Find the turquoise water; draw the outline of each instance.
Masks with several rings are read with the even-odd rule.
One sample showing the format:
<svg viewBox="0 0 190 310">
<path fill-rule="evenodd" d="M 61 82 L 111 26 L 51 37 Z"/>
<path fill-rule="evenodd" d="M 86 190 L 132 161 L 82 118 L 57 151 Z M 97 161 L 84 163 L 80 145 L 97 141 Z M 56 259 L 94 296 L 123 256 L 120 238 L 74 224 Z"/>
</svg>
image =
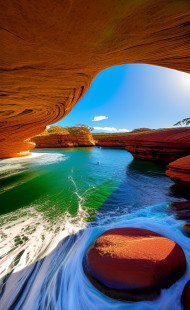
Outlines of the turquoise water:
<svg viewBox="0 0 190 310">
<path fill-rule="evenodd" d="M 169 202 L 189 199 L 188 193 L 179 191 L 165 174 L 165 165 L 136 160 L 126 151 L 118 149 L 95 148 L 55 149 L 39 149 L 34 151 L 31 156 L 25 158 L 9 159 L 0 161 L 0 179 L 1 187 L 0 191 L 1 211 L 0 223 L 1 227 L 0 271 L 1 279 L 0 294 L 1 298 L 0 309 L 65 309 L 69 310 L 82 309 L 181 309 L 180 302 L 180 296 L 183 286 L 189 275 L 189 268 L 183 278 L 169 290 L 165 290 L 157 302 L 138 303 L 132 304 L 115 301 L 106 297 L 96 290 L 86 278 L 82 268 L 82 262 L 86 249 L 94 239 L 107 229 L 115 227 L 130 226 L 147 228 L 167 236 L 181 244 L 189 261 L 189 239 L 181 233 L 182 221 L 176 221 L 168 206 Z M 172 308 L 174 301 L 176 306 Z"/>
</svg>

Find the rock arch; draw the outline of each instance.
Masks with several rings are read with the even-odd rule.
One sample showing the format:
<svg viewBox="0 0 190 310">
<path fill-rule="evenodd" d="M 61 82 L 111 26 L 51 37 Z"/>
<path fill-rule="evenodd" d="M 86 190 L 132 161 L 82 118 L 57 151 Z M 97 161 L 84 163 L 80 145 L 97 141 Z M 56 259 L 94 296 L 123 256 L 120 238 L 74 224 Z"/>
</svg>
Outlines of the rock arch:
<svg viewBox="0 0 190 310">
<path fill-rule="evenodd" d="M 28 155 L 29 150 L 35 146 L 25 140 L 43 131 L 46 125 L 56 122 L 66 116 L 89 88 L 92 81 L 99 72 L 111 66 L 132 63 L 143 63 L 161 66 L 183 71 L 190 72 L 190 0 L 141 0 L 137 1 L 131 0 L 98 0 L 94 1 L 82 0 L 55 1 L 51 0 L 32 1 L 22 0 L 14 1 L 8 0 L 0 2 L 1 19 L 0 24 L 1 55 L 0 68 L 0 97 L 1 101 L 0 108 L 0 158 Z"/>
</svg>

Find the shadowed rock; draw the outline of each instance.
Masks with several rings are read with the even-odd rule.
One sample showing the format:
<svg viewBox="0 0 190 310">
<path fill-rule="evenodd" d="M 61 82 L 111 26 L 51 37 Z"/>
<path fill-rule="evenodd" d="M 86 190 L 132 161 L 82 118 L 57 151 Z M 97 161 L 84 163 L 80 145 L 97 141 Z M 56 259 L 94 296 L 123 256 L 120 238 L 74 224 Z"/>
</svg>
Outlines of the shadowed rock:
<svg viewBox="0 0 190 310">
<path fill-rule="evenodd" d="M 182 230 L 185 235 L 189 237 L 190 237 L 190 201 L 185 201 L 183 202 L 174 202 L 170 204 L 170 208 L 171 208 L 175 215 L 176 219 L 183 220 L 187 221 L 186 222 L 186 223 L 182 225 Z"/>
<path fill-rule="evenodd" d="M 190 281 L 188 281 L 186 285 L 182 294 L 181 301 L 183 305 L 184 308 L 183 309 L 185 310 L 189 310 L 190 308 Z"/>
</svg>

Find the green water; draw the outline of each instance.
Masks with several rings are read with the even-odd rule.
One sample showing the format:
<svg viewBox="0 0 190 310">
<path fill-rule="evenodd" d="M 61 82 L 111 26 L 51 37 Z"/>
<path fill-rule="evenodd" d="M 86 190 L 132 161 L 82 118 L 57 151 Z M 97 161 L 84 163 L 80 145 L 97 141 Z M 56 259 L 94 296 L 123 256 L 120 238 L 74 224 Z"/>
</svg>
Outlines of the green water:
<svg viewBox="0 0 190 310">
<path fill-rule="evenodd" d="M 72 216 L 76 216 L 79 207 L 91 209 L 88 213 L 93 217 L 95 213 L 112 191 L 118 187 L 124 174 L 123 165 L 125 166 L 132 160 L 132 156 L 128 153 L 122 150 L 102 150 L 98 148 L 89 148 L 61 149 L 39 149 L 34 151 L 32 156 L 27 158 L 11 159 L 5 160 L 0 162 L 0 189 L 0 198 L 1 204 L 0 213 L 3 214 L 14 211 L 20 208 L 26 208 L 33 206 L 48 217 L 53 219 L 68 211 Z M 96 164 L 100 160 L 100 165 Z M 88 220 L 92 220 L 91 216 Z"/>
<path fill-rule="evenodd" d="M 173 182 L 165 175 L 166 166 L 160 164 L 137 160 L 133 160 L 132 155 L 123 149 L 111 149 L 95 148 L 45 149 L 36 149 L 29 157 L 1 160 L 0 164 L 0 273 L 0 278 L 8 279 L 9 275 L 13 275 L 45 257 L 49 257 L 56 247 L 64 242 L 68 236 L 75 236 L 81 230 L 88 231 L 88 227 L 97 227 L 101 228 L 111 223 L 111 225 L 119 219 L 124 219 L 131 214 L 136 224 L 139 220 L 135 215 L 138 211 L 145 210 L 146 216 L 140 220 L 145 221 L 149 214 L 149 206 L 165 202 L 164 206 L 166 210 L 168 202 L 184 200 L 188 198 L 174 188 Z M 166 213 L 154 214 L 155 221 Z M 72 249 L 72 258 L 77 249 L 77 247 Z M 49 268 L 54 275 L 54 269 Z M 71 275 L 74 281 L 75 275 Z"/>
</svg>

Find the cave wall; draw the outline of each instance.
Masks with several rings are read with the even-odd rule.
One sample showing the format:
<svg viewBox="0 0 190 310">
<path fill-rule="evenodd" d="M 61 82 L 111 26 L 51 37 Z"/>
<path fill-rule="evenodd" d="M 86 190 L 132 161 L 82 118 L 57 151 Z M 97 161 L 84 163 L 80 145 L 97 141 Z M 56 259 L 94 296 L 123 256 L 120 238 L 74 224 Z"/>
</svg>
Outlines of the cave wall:
<svg viewBox="0 0 190 310">
<path fill-rule="evenodd" d="M 38 134 L 44 130 L 47 125 L 57 122 L 69 113 L 74 106 L 82 97 L 88 89 L 92 81 L 100 71 L 112 66 L 133 63 L 143 63 L 162 66 L 183 71 L 190 72 L 190 0 L 98 0 L 94 1 L 84 0 L 70 0 L 66 1 L 60 0 L 42 0 L 38 1 L 32 0 L 0 1 L 0 9 L 1 13 L 0 24 L 1 55 L 0 66 L 0 158 L 28 155 L 29 150 L 35 145 L 24 140 Z"/>
</svg>

